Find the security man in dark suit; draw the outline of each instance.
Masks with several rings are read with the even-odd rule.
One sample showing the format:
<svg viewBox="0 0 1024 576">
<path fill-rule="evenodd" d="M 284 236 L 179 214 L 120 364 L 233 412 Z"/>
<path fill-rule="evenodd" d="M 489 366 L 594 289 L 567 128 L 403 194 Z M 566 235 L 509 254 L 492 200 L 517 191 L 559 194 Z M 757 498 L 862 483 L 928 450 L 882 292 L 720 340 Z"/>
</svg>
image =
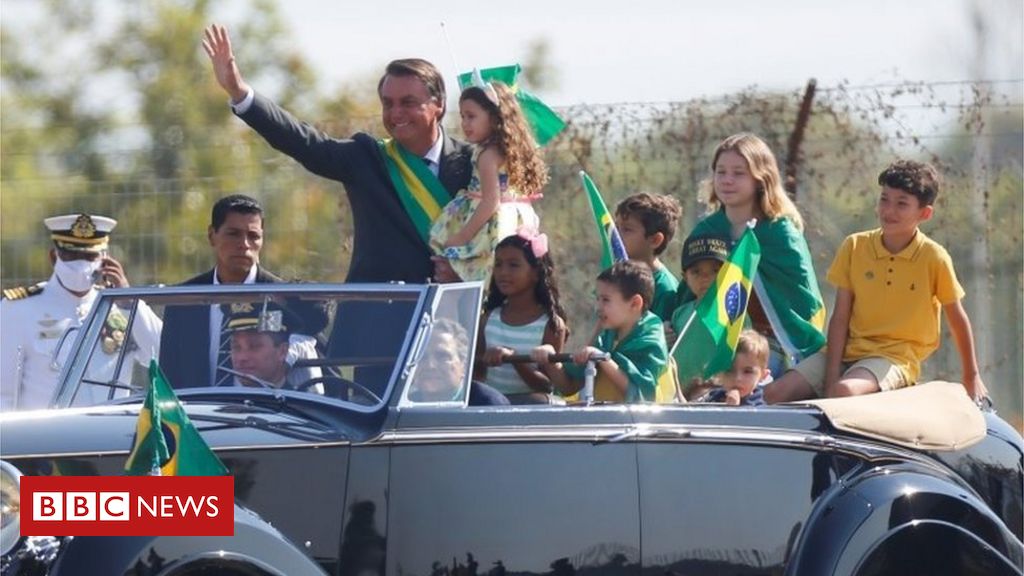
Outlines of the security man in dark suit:
<svg viewBox="0 0 1024 576">
<path fill-rule="evenodd" d="M 378 282 L 401 281 L 420 284 L 432 276 L 439 281 L 453 281 L 453 272 L 443 259 L 432 259 L 427 240 L 431 221 L 457 192 L 467 186 L 471 175 L 471 147 L 446 136 L 439 125 L 447 106 L 444 80 L 434 65 L 420 58 L 391 61 L 378 85 L 384 127 L 392 139 L 378 140 L 362 132 L 349 139 L 335 139 L 296 119 L 245 83 L 235 61 L 226 28 L 214 24 L 205 31 L 203 46 L 211 60 L 216 79 L 229 96 L 234 112 L 276 148 L 295 159 L 313 173 L 342 182 L 349 196 L 354 225 L 353 255 L 346 282 Z"/>
<path fill-rule="evenodd" d="M 212 386 L 232 379 L 228 372 L 217 373 L 217 365 L 225 352 L 224 317 L 221 306 L 176 306 L 165 309 L 160 352 L 160 365 L 172 386 L 176 388 Z M 208 239 L 216 260 L 215 267 L 182 283 L 188 285 L 272 283 L 285 281 L 259 265 L 259 256 L 263 243 L 263 209 L 256 200 L 248 196 L 237 194 L 222 198 L 214 204 L 208 229 Z M 289 348 L 289 362 L 293 363 L 298 358 L 317 358 L 315 335 L 326 326 L 328 319 L 324 307 L 297 303 L 307 328 L 304 334 L 293 334 Z"/>
</svg>

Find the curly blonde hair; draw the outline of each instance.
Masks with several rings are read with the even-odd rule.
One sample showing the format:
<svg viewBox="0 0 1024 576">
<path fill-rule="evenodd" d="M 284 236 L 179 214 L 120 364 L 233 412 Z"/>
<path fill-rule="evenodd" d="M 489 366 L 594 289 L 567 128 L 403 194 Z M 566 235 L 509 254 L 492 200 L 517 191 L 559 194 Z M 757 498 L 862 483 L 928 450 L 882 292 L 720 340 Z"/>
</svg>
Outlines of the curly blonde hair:
<svg viewBox="0 0 1024 576">
<path fill-rule="evenodd" d="M 482 88 L 474 86 L 465 89 L 460 96 L 460 103 L 467 100 L 476 101 L 490 116 L 494 127 L 491 137 L 483 146 L 494 146 L 504 158 L 510 185 L 524 194 L 528 195 L 540 192 L 548 181 L 548 172 L 530 128 L 513 92 L 503 83 L 495 81 L 490 83 L 495 91 L 499 104 L 492 102 Z"/>
<path fill-rule="evenodd" d="M 799 230 L 803 230 L 803 220 L 799 211 L 782 186 L 782 181 L 775 156 L 765 142 L 756 135 L 749 133 L 738 133 L 723 140 L 716 149 L 710 167 L 712 176 L 701 183 L 700 199 L 707 204 L 709 214 L 717 211 L 723 207 L 714 192 L 713 182 L 718 160 L 724 152 L 735 152 L 745 159 L 751 174 L 757 183 L 757 200 L 759 209 L 767 219 L 774 220 L 781 217 L 789 218 Z"/>
</svg>

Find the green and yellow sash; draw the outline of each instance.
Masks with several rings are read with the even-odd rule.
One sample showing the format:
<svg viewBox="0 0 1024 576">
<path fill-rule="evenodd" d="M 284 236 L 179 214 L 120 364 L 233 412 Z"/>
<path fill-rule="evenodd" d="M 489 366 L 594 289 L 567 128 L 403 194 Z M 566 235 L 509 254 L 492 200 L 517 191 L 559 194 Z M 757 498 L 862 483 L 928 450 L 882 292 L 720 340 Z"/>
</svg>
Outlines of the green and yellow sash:
<svg viewBox="0 0 1024 576">
<path fill-rule="evenodd" d="M 421 158 L 411 153 L 391 139 L 377 141 L 390 176 L 402 204 L 424 242 L 429 242 L 429 234 L 432 222 L 440 215 L 442 209 L 452 197 Z"/>
</svg>

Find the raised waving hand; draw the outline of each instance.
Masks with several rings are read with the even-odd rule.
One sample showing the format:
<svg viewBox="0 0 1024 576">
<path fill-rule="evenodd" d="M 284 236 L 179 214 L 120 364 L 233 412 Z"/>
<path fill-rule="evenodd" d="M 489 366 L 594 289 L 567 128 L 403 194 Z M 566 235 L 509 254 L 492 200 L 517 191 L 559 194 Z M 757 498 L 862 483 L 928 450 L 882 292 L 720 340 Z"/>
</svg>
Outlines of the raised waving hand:
<svg viewBox="0 0 1024 576">
<path fill-rule="evenodd" d="M 243 79 L 235 61 L 228 32 L 224 26 L 214 24 L 205 29 L 202 44 L 204 50 L 211 61 L 216 78 L 221 87 L 226 91 L 234 104 L 243 100 L 250 89 Z"/>
</svg>

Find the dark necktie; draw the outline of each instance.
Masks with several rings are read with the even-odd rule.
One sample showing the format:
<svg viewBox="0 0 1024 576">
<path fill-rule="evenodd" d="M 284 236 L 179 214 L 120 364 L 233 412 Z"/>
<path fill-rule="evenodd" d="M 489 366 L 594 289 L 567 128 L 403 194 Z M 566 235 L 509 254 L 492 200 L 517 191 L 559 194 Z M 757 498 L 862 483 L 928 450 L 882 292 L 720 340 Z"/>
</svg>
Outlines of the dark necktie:
<svg viewBox="0 0 1024 576">
<path fill-rule="evenodd" d="M 224 315 L 222 319 L 219 344 L 217 359 L 217 370 L 214 376 L 215 386 L 222 386 L 229 385 L 233 375 L 219 368 L 232 368 L 230 352 L 230 333 L 227 329 L 228 320 L 228 316 Z"/>
</svg>

